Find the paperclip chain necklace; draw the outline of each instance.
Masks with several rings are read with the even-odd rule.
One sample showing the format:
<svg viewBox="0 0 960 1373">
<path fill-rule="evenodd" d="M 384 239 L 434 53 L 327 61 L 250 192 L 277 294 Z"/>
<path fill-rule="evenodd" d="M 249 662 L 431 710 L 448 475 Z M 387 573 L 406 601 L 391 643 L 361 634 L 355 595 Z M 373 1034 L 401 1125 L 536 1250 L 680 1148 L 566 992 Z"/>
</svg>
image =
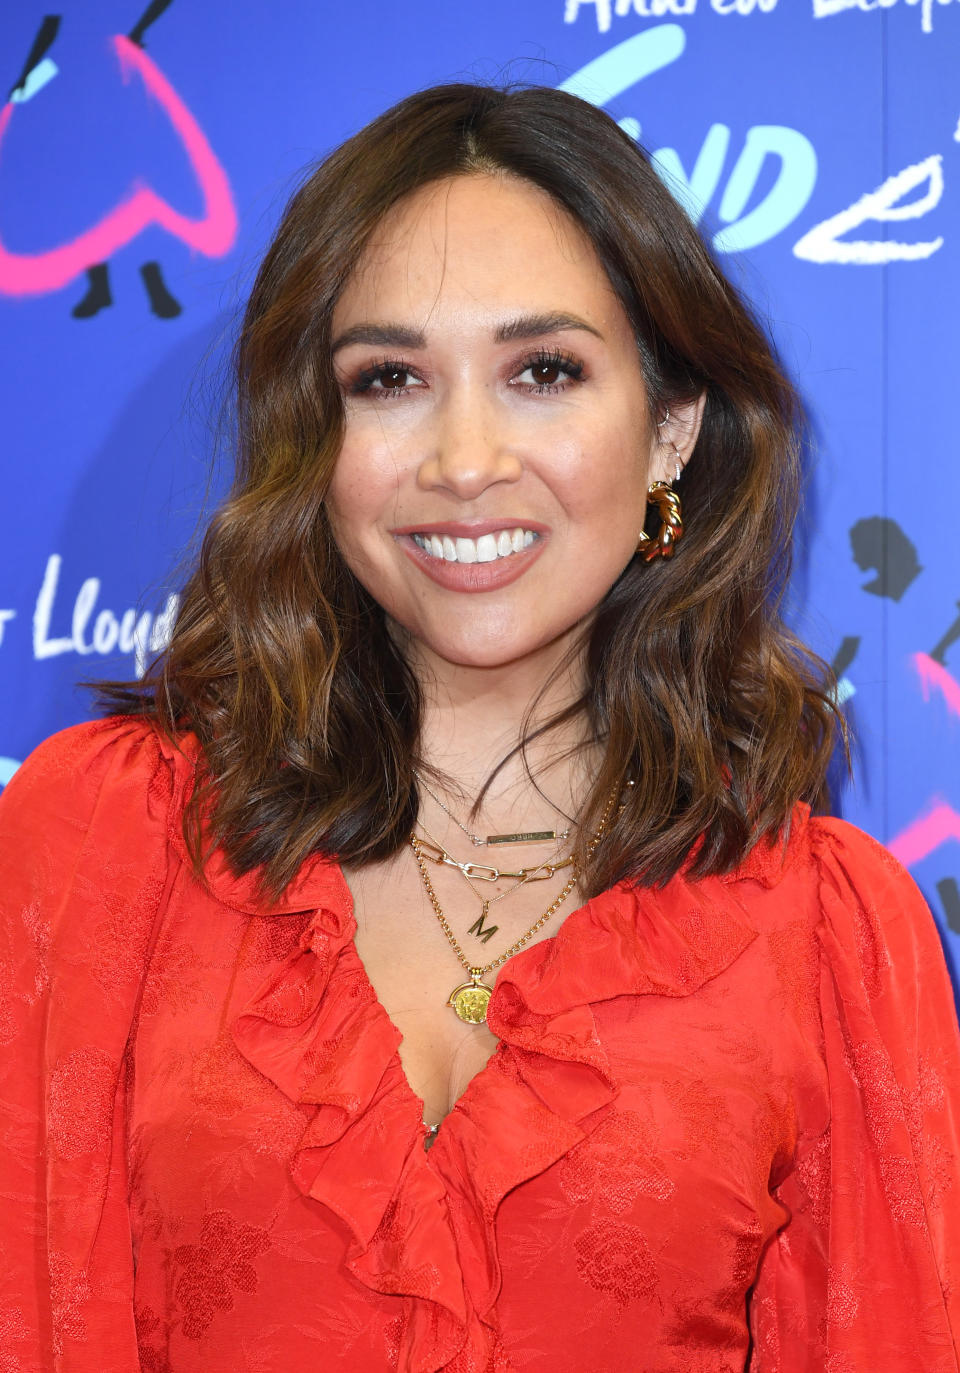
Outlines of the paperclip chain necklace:
<svg viewBox="0 0 960 1373">
<path fill-rule="evenodd" d="M 558 871 L 572 863 L 572 857 L 561 858 L 557 855 L 531 867 L 523 867 L 511 870 L 474 862 L 462 862 L 455 859 L 423 826 L 427 839 L 420 839 L 421 848 L 425 858 L 438 865 L 446 865 L 459 869 L 466 878 L 488 882 L 512 879 L 522 882 L 549 880 Z"/>
<path fill-rule="evenodd" d="M 477 934 L 485 944 L 492 934 L 496 934 L 497 928 L 495 924 L 487 931 L 483 933 L 483 924 L 491 906 L 520 890 L 527 879 L 526 869 L 520 869 L 514 873 L 503 873 L 515 885 L 497 893 L 496 897 L 481 897 L 471 878 L 472 865 L 467 862 L 456 862 L 437 841 L 421 820 L 419 825 L 436 851 L 445 857 L 430 859 L 441 864 L 448 858 L 451 865 L 455 865 L 464 881 L 481 904 L 481 912 L 477 923 L 470 926 L 470 934 Z M 420 838 L 420 849 L 426 858 L 430 858 L 430 854 L 423 852 L 427 845 Z M 499 869 L 494 869 L 500 875 Z"/>
<path fill-rule="evenodd" d="M 440 906 L 421 854 L 420 843 L 416 835 L 411 835 L 411 842 L 424 886 L 434 911 L 446 937 L 458 959 L 470 976 L 470 981 L 456 986 L 447 1001 L 461 1020 L 473 1024 L 485 1023 L 487 1006 L 493 989 L 482 981 L 483 977 L 500 966 L 523 947 L 529 940 L 553 915 L 575 886 L 577 878 L 576 864 L 572 874 L 556 898 L 524 935 L 502 954 L 482 967 L 474 966 L 464 953 Z"/>
<path fill-rule="evenodd" d="M 511 872 L 504 872 L 496 868 L 486 869 L 486 865 L 458 862 L 444 849 L 421 821 L 426 840 L 420 839 L 421 856 L 432 862 L 456 867 L 481 905 L 479 917 L 467 932 L 475 935 L 485 943 L 496 933 L 499 928 L 496 924 L 484 929 L 484 922 L 492 905 L 512 895 L 529 881 L 545 880 L 561 868 L 572 866 L 573 860 L 572 855 L 562 859 L 559 848 L 549 859 L 532 869 L 521 869 Z M 514 884 L 496 895 L 484 897 L 474 884 L 474 879 L 489 882 L 500 880 L 500 878 L 511 879 Z M 486 871 L 493 875 L 484 875 Z M 474 870 L 479 866 L 481 871 Z"/>
<path fill-rule="evenodd" d="M 473 965 L 464 953 L 443 912 L 429 877 L 423 856 L 421 842 L 415 834 L 410 834 L 410 841 L 424 886 L 434 912 L 448 941 L 461 964 L 468 973 L 471 981 L 459 985 L 451 992 L 448 1002 L 461 1020 L 473 1024 L 485 1023 L 487 1008 L 493 989 L 482 980 L 484 976 L 499 967 L 522 948 L 549 920 L 573 889 L 579 875 L 577 865 L 574 861 L 572 874 L 556 898 L 527 931 L 508 950 L 482 967 Z M 588 852 L 592 853 L 601 839 L 617 798 L 615 790 L 609 798 L 598 828 L 588 847 Z"/>
</svg>

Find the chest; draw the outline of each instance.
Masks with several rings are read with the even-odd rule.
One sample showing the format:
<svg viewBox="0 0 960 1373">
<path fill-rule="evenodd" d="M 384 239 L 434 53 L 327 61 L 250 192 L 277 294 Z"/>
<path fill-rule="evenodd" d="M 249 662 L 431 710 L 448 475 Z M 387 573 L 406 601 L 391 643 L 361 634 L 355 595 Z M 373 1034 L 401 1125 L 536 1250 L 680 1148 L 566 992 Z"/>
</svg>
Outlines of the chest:
<svg viewBox="0 0 960 1373">
<path fill-rule="evenodd" d="M 797 1060 L 801 1026 L 791 1048 L 787 1017 L 776 1037 L 750 1011 L 772 991 L 752 967 L 691 997 L 619 996 L 569 1016 L 529 1054 L 510 1045 L 475 1078 L 428 1154 L 418 1147 L 409 1071 L 400 1072 L 385 1016 L 372 1014 L 360 964 L 348 947 L 340 956 L 320 1002 L 309 1001 L 310 981 L 328 975 L 322 960 L 302 969 L 295 926 L 265 979 L 246 944 L 232 965 L 195 935 L 189 961 L 176 937 L 164 941 L 150 986 L 135 1042 L 128 1109 L 131 1204 L 139 1305 L 154 1314 L 157 1348 L 177 1370 L 251 1367 L 245 1350 L 268 1348 L 278 1366 L 309 1366 L 319 1355 L 325 1367 L 379 1372 L 397 1366 L 398 1282 L 437 1303 L 449 1290 L 471 1310 L 489 1310 L 492 1271 L 501 1275 L 496 1317 L 519 1368 L 620 1367 L 683 1339 L 676 1332 L 688 1317 L 705 1344 L 729 1341 L 737 1318 L 736 1367 L 743 1367 L 743 1297 L 766 1239 L 785 1218 L 767 1192 L 772 1168 L 785 1164 L 804 1087 L 785 1066 Z M 609 1089 L 585 1062 L 594 1044 L 604 1053 Z M 253 1004 L 258 1008 L 253 1032 L 237 1039 L 236 1027 Z M 443 1367 L 445 1356 L 399 1367 Z M 553 1313 L 530 1326 L 530 1311 Z"/>
<path fill-rule="evenodd" d="M 148 968 L 123 1087 L 130 1211 L 143 1365 L 186 1373 L 316 1365 L 358 1373 L 445 1366 L 463 1348 L 480 1368 L 492 1361 L 485 1332 L 497 1325 L 518 1369 L 677 1367 L 676 1349 L 724 1348 L 740 1370 L 745 1358 L 744 1295 L 766 1241 L 786 1217 L 769 1190 L 789 1170 L 798 1136 L 818 1137 L 828 1121 L 826 1075 L 817 1039 L 818 966 L 805 958 L 801 935 L 744 943 L 725 913 L 711 926 L 702 906 L 685 926 L 620 921 L 612 901 L 572 910 L 555 944 L 504 966 L 494 1013 L 504 1041 L 499 1046 L 485 1026 L 464 1026 L 445 1003 L 463 972 L 435 915 L 415 886 L 416 871 L 348 876 L 359 931 L 340 883 L 305 911 L 260 918 L 187 890 L 172 894 Z M 477 905 L 456 907 L 456 882 L 436 890 L 458 936 L 475 918 Z M 422 1149 L 422 1119 L 437 1120 L 456 1101 L 430 1152 Z M 510 947 L 506 919 L 489 949 Z M 530 944 L 557 931 L 550 921 Z"/>
<path fill-rule="evenodd" d="M 504 953 L 522 940 L 525 949 L 554 932 L 562 912 L 571 907 L 572 891 L 551 918 L 525 938 L 565 884 L 563 876 L 519 891 L 513 881 L 490 882 L 476 881 L 471 886 L 458 871 L 436 867 L 428 873 L 429 892 L 410 851 L 382 863 L 347 873 L 357 924 L 356 949 L 376 996 L 403 1038 L 397 1050 L 408 1082 L 423 1102 L 425 1122 L 440 1123 L 496 1050 L 497 1041 L 484 1023 L 472 1024 L 460 1018 L 450 1004 L 451 993 L 471 979 L 466 965 L 487 969 L 482 980 L 492 987 Z"/>
</svg>

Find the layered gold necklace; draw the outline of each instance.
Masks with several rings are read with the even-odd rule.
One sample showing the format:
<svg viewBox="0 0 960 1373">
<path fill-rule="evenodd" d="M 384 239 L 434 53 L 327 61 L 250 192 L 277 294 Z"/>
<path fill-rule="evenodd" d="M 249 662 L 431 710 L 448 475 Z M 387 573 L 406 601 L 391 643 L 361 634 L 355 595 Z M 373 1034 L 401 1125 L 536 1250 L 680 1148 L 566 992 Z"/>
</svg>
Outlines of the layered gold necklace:
<svg viewBox="0 0 960 1373">
<path fill-rule="evenodd" d="M 575 887 L 579 873 L 574 857 L 510 871 L 469 863 L 459 863 L 437 843 L 427 844 L 413 832 L 410 840 L 422 881 L 434 912 L 449 944 L 470 978 L 454 988 L 447 1001 L 460 1019 L 471 1024 L 485 1023 L 488 1003 L 494 989 L 482 980 L 521 949 L 552 917 Z M 427 857 L 435 863 L 445 863 L 460 869 L 465 877 L 493 881 L 503 878 L 516 878 L 519 886 L 530 880 L 545 880 L 562 868 L 571 867 L 571 875 L 559 893 L 528 930 L 503 953 L 483 966 L 473 965 L 464 952 L 441 907 L 426 867 Z M 599 825 L 588 846 L 588 853 L 592 853 L 603 835 L 617 797 L 615 792 L 610 796 Z M 482 922 L 490 903 L 484 900 L 479 924 L 482 930 Z"/>
<path fill-rule="evenodd" d="M 469 830 L 447 806 L 440 796 L 430 787 L 420 772 L 415 769 L 414 775 L 418 783 L 432 798 L 440 808 L 459 829 L 464 833 L 474 846 L 510 845 L 520 843 L 565 842 L 571 831 L 569 827 L 558 834 L 556 830 L 521 831 L 480 836 Z"/>
</svg>

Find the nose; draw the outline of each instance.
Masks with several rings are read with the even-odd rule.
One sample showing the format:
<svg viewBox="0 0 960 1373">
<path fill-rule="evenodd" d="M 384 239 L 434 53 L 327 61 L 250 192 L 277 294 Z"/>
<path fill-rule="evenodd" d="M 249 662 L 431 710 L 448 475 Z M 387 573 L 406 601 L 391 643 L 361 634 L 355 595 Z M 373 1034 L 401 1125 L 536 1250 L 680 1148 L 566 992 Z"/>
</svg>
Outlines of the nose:
<svg viewBox="0 0 960 1373">
<path fill-rule="evenodd" d="M 461 500 L 474 500 L 491 486 L 503 482 L 512 483 L 518 481 L 523 471 L 522 461 L 511 441 L 509 421 L 482 386 L 465 384 L 449 394 L 435 412 L 433 432 L 428 439 L 427 450 L 418 470 L 417 483 L 422 490 L 447 490 Z"/>
</svg>

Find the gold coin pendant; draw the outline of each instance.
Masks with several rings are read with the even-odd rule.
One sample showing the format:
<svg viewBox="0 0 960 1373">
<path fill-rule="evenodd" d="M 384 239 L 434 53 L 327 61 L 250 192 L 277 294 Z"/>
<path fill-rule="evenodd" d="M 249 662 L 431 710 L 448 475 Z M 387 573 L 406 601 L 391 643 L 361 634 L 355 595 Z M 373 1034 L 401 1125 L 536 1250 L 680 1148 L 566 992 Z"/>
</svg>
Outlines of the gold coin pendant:
<svg viewBox="0 0 960 1373">
<path fill-rule="evenodd" d="M 472 981 L 460 985 L 451 993 L 448 1002 L 461 1020 L 471 1024 L 479 1024 L 485 1022 L 488 1003 L 492 994 L 492 989 L 481 982 Z"/>
</svg>

